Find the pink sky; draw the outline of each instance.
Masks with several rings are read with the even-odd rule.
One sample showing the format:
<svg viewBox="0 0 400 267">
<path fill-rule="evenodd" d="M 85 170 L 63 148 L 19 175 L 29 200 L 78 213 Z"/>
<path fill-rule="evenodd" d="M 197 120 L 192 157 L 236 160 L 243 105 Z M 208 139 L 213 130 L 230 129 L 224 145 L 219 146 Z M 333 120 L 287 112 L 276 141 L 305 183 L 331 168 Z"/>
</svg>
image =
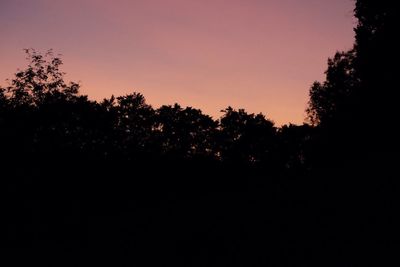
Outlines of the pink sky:
<svg viewBox="0 0 400 267">
<path fill-rule="evenodd" d="M 220 116 L 220 110 L 230 105 L 235 108 L 245 108 L 248 112 L 263 113 L 279 125 L 287 123 L 303 123 L 309 88 L 314 80 L 323 80 L 327 58 L 339 50 L 346 50 L 352 47 L 355 21 L 352 15 L 354 0 L 167 0 L 0 0 L 0 85 L 6 85 L 5 78 L 11 78 L 16 69 L 26 66 L 22 49 L 31 47 L 43 52 L 52 47 L 56 53 L 61 53 L 68 80 L 81 81 L 83 93 L 96 100 L 113 95 L 122 95 L 135 91 L 143 93 L 148 103 L 156 107 L 177 102 L 184 106 L 193 106 L 216 118 Z"/>
</svg>

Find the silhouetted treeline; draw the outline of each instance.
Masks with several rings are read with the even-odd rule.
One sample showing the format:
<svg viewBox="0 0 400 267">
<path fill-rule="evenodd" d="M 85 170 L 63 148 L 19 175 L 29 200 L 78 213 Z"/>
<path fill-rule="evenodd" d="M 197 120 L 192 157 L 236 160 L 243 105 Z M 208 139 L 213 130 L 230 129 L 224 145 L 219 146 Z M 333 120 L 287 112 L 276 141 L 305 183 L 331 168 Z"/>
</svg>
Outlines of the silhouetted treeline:
<svg viewBox="0 0 400 267">
<path fill-rule="evenodd" d="M 392 1 L 375 1 L 357 0 L 356 5 L 356 41 L 352 50 L 338 53 L 328 61 L 325 81 L 312 84 L 307 112 L 309 124 L 277 126 L 262 114 L 250 114 L 242 109 L 225 108 L 220 119 L 213 119 L 198 109 L 176 105 L 153 108 L 139 92 L 95 102 L 79 92 L 79 83 L 65 83 L 61 59 L 49 52 L 43 55 L 31 49 L 26 50 L 29 63 L 27 68 L 17 72 L 6 87 L 0 87 L 0 174 L 7 193 L 4 217 L 7 223 L 7 251 L 16 265 L 37 263 L 50 266 L 92 265 L 101 263 L 123 266 L 387 266 L 399 247 L 398 214 L 397 148 L 395 77 L 398 44 L 395 26 L 398 9 Z"/>
<path fill-rule="evenodd" d="M 87 96 L 78 94 L 79 84 L 75 83 L 66 84 L 63 79 L 63 74 L 59 69 L 62 61 L 50 53 L 44 56 L 32 50 L 26 50 L 30 64 L 27 69 L 19 71 L 11 81 L 9 86 L 2 89 L 1 99 L 2 111 L 2 140 L 6 158 L 18 157 L 37 158 L 52 160 L 59 158 L 95 161 L 124 161 L 136 164 L 141 168 L 138 162 L 165 161 L 210 164 L 241 168 L 267 168 L 271 170 L 290 168 L 303 166 L 304 157 L 300 145 L 308 139 L 312 131 L 311 127 L 290 125 L 279 129 L 262 114 L 249 114 L 243 109 L 236 110 L 230 107 L 224 110 L 221 119 L 215 120 L 196 109 L 189 107 L 184 108 L 177 104 L 156 109 L 146 103 L 144 96 L 138 93 L 117 97 L 112 97 L 99 102 L 89 100 Z M 291 138 L 296 140 L 296 144 L 292 143 L 288 149 L 279 149 L 287 146 Z"/>
</svg>

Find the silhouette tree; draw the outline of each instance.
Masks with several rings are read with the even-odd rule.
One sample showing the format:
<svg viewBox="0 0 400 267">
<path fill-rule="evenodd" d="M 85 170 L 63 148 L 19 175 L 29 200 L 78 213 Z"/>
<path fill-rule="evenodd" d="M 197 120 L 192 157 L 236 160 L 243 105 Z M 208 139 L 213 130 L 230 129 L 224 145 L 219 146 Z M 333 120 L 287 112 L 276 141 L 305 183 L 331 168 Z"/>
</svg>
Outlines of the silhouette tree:
<svg viewBox="0 0 400 267">
<path fill-rule="evenodd" d="M 324 142 L 335 150 L 347 151 L 346 155 L 342 157 L 354 162 L 377 161 L 382 161 L 375 156 L 384 153 L 381 149 L 396 142 L 396 130 L 383 131 L 378 127 L 371 127 L 371 121 L 379 122 L 385 125 L 391 125 L 396 119 L 396 99 L 393 89 L 396 85 L 395 76 L 396 49 L 398 42 L 394 35 L 398 8 L 389 1 L 376 1 L 360 0 L 356 2 L 355 13 L 358 23 L 355 29 L 356 39 L 354 47 L 351 51 L 338 53 L 328 61 L 328 69 L 326 73 L 326 81 L 322 83 L 315 83 L 311 88 L 309 106 L 307 110 L 311 122 L 324 128 Z M 334 157 L 339 158 L 337 152 L 331 152 Z"/>
<path fill-rule="evenodd" d="M 157 121 L 157 129 L 163 153 L 168 154 L 173 157 L 183 158 L 204 157 L 213 157 L 215 152 L 214 136 L 217 124 L 211 117 L 203 114 L 200 110 L 189 107 L 183 108 L 180 105 L 176 104 L 173 106 L 162 106 L 156 111 Z"/>
<path fill-rule="evenodd" d="M 221 118 L 220 121 L 219 150 L 222 161 L 232 163 L 251 164 L 249 165 L 264 163 L 272 156 L 276 139 L 276 129 L 273 122 L 266 119 L 264 115 L 260 114 L 249 114 L 242 109 L 235 110 L 229 106 L 227 109 L 223 110 L 224 114 Z"/>
<path fill-rule="evenodd" d="M 356 41 L 353 49 L 347 52 L 337 52 L 333 59 L 328 59 L 328 68 L 326 72 L 326 81 L 322 83 L 316 82 L 311 88 L 309 106 L 307 110 L 310 120 L 315 124 L 322 124 L 329 121 L 335 121 L 353 129 L 357 128 L 364 132 L 368 130 L 362 128 L 367 126 L 370 120 L 383 122 L 381 123 L 390 123 L 394 118 L 390 117 L 397 112 L 392 108 L 396 106 L 393 88 L 395 84 L 395 66 L 398 56 L 396 52 L 399 42 L 394 34 L 398 9 L 391 1 L 381 1 L 360 0 L 356 1 L 355 13 L 358 23 L 355 29 Z"/>
<path fill-rule="evenodd" d="M 121 152 L 128 158 L 133 157 L 143 156 L 143 154 L 149 150 L 153 136 L 152 132 L 155 124 L 155 112 L 150 105 L 146 104 L 144 96 L 139 93 L 133 93 L 125 96 L 117 97 L 116 100 L 116 104 L 114 107 L 114 111 L 117 118 L 115 128 L 117 132 Z"/>
<path fill-rule="evenodd" d="M 311 175 L 315 178 L 313 186 L 326 191 L 323 203 L 324 207 L 330 207 L 337 213 L 333 220 L 340 220 L 345 216 L 353 229 L 342 227 L 343 233 L 355 240 L 359 240 L 363 234 L 360 228 L 369 229 L 369 240 L 358 246 L 363 250 L 388 257 L 392 246 L 388 245 L 387 251 L 383 252 L 379 245 L 380 240 L 394 242 L 399 236 L 397 228 L 398 220 L 393 211 L 398 208 L 399 200 L 395 197 L 394 188 L 398 188 L 398 183 L 392 174 L 396 172 L 393 154 L 388 151 L 398 146 L 398 130 L 393 126 L 397 116 L 396 105 L 397 100 L 394 90 L 396 88 L 395 73 L 398 56 L 397 50 L 399 45 L 395 32 L 397 17 L 399 13 L 398 7 L 391 1 L 356 0 L 355 13 L 358 23 L 355 29 L 356 41 L 353 49 L 345 53 L 339 53 L 329 62 L 325 83 L 315 83 L 311 89 L 308 113 L 312 121 L 317 127 L 310 144 L 313 169 Z M 371 262 L 373 257 L 361 257 L 360 262 Z M 331 201 L 339 193 L 342 200 L 335 202 Z M 377 123 L 384 126 L 378 128 Z M 392 207 L 386 203 L 393 203 Z"/>
<path fill-rule="evenodd" d="M 106 117 L 100 105 L 93 101 L 89 101 L 86 96 L 79 94 L 79 84 L 71 82 L 67 84 L 64 80 L 64 74 L 60 69 L 62 63 L 61 59 L 54 57 L 51 51 L 43 56 L 33 50 L 26 50 L 29 62 L 27 69 L 18 71 L 7 87 L 2 89 L 8 106 L 8 112 L 3 118 L 2 133 L 4 137 L 1 141 L 3 146 L 2 157 L 14 168 L 10 168 L 10 175 L 17 175 L 21 172 L 28 176 L 33 176 L 40 173 L 44 181 L 52 175 L 49 174 L 60 168 L 66 168 L 70 163 L 77 171 L 81 165 L 89 164 L 89 159 L 94 161 L 105 157 L 106 151 L 111 149 L 105 147 L 106 141 L 105 136 L 109 136 L 111 127 L 107 121 L 102 119 Z"/>
<path fill-rule="evenodd" d="M 8 94 L 11 104 L 15 106 L 29 105 L 37 106 L 45 103 L 49 101 L 53 101 L 63 99 L 69 101 L 78 95 L 79 88 L 79 84 L 74 82 L 68 84 L 64 82 L 64 73 L 60 71 L 60 66 L 62 65 L 62 61 L 59 57 L 55 57 L 50 49 L 44 56 L 32 49 L 25 49 L 29 63 L 27 69 L 18 71 L 8 87 L 4 88 Z"/>
<path fill-rule="evenodd" d="M 310 90 L 310 96 L 309 105 L 307 112 L 311 123 L 315 125 L 322 124 L 331 124 L 337 122 L 341 122 L 348 119 L 352 116 L 351 112 L 354 104 L 354 94 L 359 82 L 354 69 L 354 63 L 355 53 L 353 50 L 346 52 L 337 52 L 333 58 L 328 60 L 328 68 L 326 72 L 326 79 L 323 83 L 315 82 L 314 83 Z"/>
<path fill-rule="evenodd" d="M 357 56 L 355 62 L 355 67 L 358 76 L 361 82 L 361 89 L 358 97 L 360 100 L 360 109 L 365 116 L 363 117 L 362 124 L 367 126 L 370 121 L 378 121 L 383 125 L 387 125 L 390 129 L 383 131 L 376 127 L 372 129 L 362 129 L 362 131 L 370 133 L 369 138 L 375 139 L 372 150 L 376 150 L 376 154 L 388 154 L 381 150 L 384 147 L 393 147 L 398 141 L 397 137 L 399 133 L 397 129 L 391 126 L 397 119 L 397 109 L 398 103 L 396 94 L 397 82 L 397 66 L 400 59 L 397 51 L 400 44 L 396 34 L 398 17 L 400 11 L 397 5 L 392 1 L 374 1 L 360 0 L 356 2 L 355 15 L 358 20 L 357 26 L 355 30 L 356 34 L 355 48 L 357 52 Z M 389 156 L 384 161 L 390 161 Z"/>
<path fill-rule="evenodd" d="M 8 132 L 8 137 L 5 145 L 8 149 L 9 157 L 13 159 L 13 155 L 20 157 L 25 157 L 29 158 L 32 152 L 40 150 L 57 151 L 51 147 L 54 146 L 62 147 L 67 143 L 58 142 L 51 144 L 54 136 L 54 138 L 71 136 L 70 120 L 77 120 L 72 109 L 72 104 L 82 105 L 87 103 L 87 98 L 83 96 L 78 96 L 79 84 L 73 82 L 66 84 L 63 79 L 64 73 L 59 70 L 62 62 L 58 57 L 54 57 L 50 50 L 44 56 L 31 49 L 25 50 L 29 63 L 27 69 L 18 71 L 7 87 L 1 89 L 3 98 L 5 97 L 9 106 L 12 110 L 5 119 L 6 123 L 5 128 Z"/>
</svg>

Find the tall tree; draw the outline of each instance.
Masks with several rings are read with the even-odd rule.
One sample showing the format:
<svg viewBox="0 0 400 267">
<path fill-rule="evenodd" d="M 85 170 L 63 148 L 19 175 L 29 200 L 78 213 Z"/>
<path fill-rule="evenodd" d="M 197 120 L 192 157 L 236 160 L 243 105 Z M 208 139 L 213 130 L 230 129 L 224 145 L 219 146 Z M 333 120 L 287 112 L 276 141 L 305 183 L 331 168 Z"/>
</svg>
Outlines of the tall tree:
<svg viewBox="0 0 400 267">
<path fill-rule="evenodd" d="M 397 120 L 396 73 L 398 68 L 399 54 L 397 50 L 399 46 L 399 42 L 396 36 L 396 18 L 400 12 L 394 1 L 357 0 L 354 12 L 358 21 L 355 31 L 355 41 L 354 48 L 350 51 L 337 53 L 334 58 L 328 61 L 328 68 L 326 72 L 326 80 L 322 83 L 317 82 L 311 87 L 309 105 L 307 110 L 310 120 L 321 127 L 326 129 L 325 136 L 325 143 L 338 152 L 341 148 L 345 147 L 353 153 L 348 153 L 342 158 L 349 157 L 367 160 L 377 159 L 376 155 L 383 154 L 382 147 L 393 146 L 396 139 L 396 129 L 390 126 Z M 378 127 L 371 125 L 371 122 L 389 127 L 384 131 Z"/>
<path fill-rule="evenodd" d="M 324 124 L 328 124 L 349 119 L 354 104 L 354 93 L 358 85 L 358 79 L 355 72 L 354 67 L 355 52 L 353 50 L 346 52 L 337 52 L 334 57 L 328 59 L 328 68 L 325 73 L 326 75 L 326 79 L 323 83 L 316 81 L 312 86 L 309 93 L 310 97 L 309 102 L 309 106 L 307 110 L 308 118 L 313 125 Z"/>
<path fill-rule="evenodd" d="M 385 122 L 389 122 L 395 112 L 394 108 L 396 99 L 394 89 L 396 85 L 395 81 L 397 65 L 399 58 L 397 51 L 400 44 L 396 34 L 396 18 L 400 12 L 394 1 L 358 0 L 354 11 L 358 22 L 355 31 L 355 44 L 353 49 L 347 52 L 341 52 L 336 54 L 333 59 L 329 59 L 326 74 L 326 81 L 322 83 L 315 83 L 310 90 L 310 99 L 308 113 L 311 120 L 315 123 L 323 123 L 332 119 L 341 120 L 351 117 L 364 123 L 371 119 Z M 346 116 L 341 115 L 340 109 Z"/>
<path fill-rule="evenodd" d="M 396 95 L 398 63 L 400 59 L 398 51 L 400 44 L 397 32 L 397 22 L 400 11 L 396 2 L 387 0 L 378 1 L 366 0 L 359 0 L 356 2 L 355 15 L 359 21 L 355 30 L 356 36 L 355 48 L 357 55 L 355 62 L 355 68 L 361 83 L 360 97 L 364 103 L 363 110 L 371 118 L 384 124 L 390 124 L 396 120 L 396 106 L 398 105 Z"/>
<path fill-rule="evenodd" d="M 37 106 L 49 101 L 53 101 L 62 99 L 67 100 L 71 100 L 78 95 L 79 88 L 79 84 L 74 82 L 66 83 L 64 80 L 64 73 L 59 69 L 63 63 L 59 57 L 55 57 L 51 49 L 44 55 L 32 49 L 25 49 L 29 63 L 26 69 L 18 71 L 5 89 L 9 97 L 11 104 L 15 106 L 30 105 Z"/>
</svg>

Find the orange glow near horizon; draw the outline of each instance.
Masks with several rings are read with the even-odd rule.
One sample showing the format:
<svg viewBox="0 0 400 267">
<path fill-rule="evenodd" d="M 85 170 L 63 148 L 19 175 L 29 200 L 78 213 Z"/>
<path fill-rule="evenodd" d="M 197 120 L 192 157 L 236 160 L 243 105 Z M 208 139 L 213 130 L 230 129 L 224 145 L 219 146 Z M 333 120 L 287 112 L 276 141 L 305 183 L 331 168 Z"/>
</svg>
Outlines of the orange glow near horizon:
<svg viewBox="0 0 400 267">
<path fill-rule="evenodd" d="M 34 1 L 12 0 L 1 0 L 0 5 L 0 33 L 2 37 L 0 44 L 0 85 L 5 85 L 4 79 L 12 77 L 17 68 L 22 68 L 26 65 L 22 49 L 31 47 L 43 52 L 51 48 L 62 54 L 67 80 L 80 81 L 82 85 L 81 92 L 96 100 L 116 95 L 123 95 L 134 91 L 142 93 L 150 104 L 156 107 L 177 102 L 183 106 L 193 106 L 218 119 L 221 110 L 228 106 L 243 108 L 252 113 L 261 112 L 278 125 L 289 123 L 301 124 L 304 120 L 309 88 L 313 81 L 323 79 L 327 59 L 338 50 L 346 50 L 352 47 L 354 20 L 351 13 L 355 2 L 351 0 L 245 0 L 207 0 L 203 1 L 187 0 L 38 0 Z"/>
</svg>

